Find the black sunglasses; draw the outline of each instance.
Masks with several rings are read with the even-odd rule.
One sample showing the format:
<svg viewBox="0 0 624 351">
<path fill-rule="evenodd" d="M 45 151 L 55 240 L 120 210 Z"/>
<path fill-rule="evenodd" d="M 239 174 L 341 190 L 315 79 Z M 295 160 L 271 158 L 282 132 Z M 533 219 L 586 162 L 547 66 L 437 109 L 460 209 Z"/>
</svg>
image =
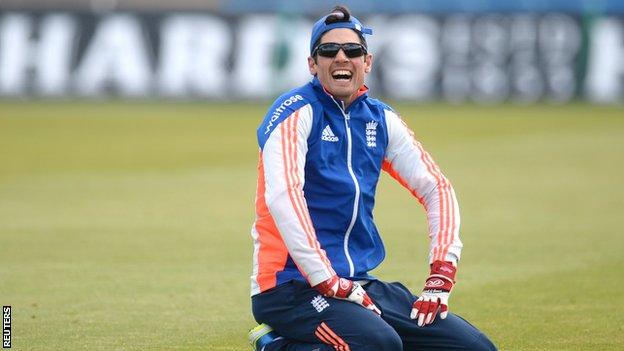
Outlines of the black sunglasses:
<svg viewBox="0 0 624 351">
<path fill-rule="evenodd" d="M 313 51 L 312 56 L 314 56 L 317 54 L 323 57 L 333 58 L 337 55 L 340 49 L 342 49 L 347 57 L 354 58 L 362 56 L 367 54 L 367 50 L 365 46 L 359 43 L 346 43 L 342 44 L 329 42 L 331 43 L 324 43 L 317 46 Z"/>
</svg>

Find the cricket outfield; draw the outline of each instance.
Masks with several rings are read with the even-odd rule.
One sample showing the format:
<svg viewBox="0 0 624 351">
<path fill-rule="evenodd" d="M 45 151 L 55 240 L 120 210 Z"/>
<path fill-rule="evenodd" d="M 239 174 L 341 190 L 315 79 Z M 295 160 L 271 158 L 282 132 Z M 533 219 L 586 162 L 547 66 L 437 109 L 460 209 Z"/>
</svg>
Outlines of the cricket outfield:
<svg viewBox="0 0 624 351">
<path fill-rule="evenodd" d="M 5 102 L 0 102 L 0 304 L 12 306 L 12 347 L 17 350 L 247 350 L 246 333 L 254 324 L 250 311 L 249 292 L 252 246 L 249 231 L 253 221 L 257 155 L 255 129 L 269 104 L 81 102 Z M 455 186 L 462 214 L 462 239 L 465 246 L 449 308 L 480 327 L 503 350 L 624 350 L 624 234 L 621 227 L 624 210 L 624 108 L 575 104 L 571 105 L 501 106 L 394 104 L 397 109 Z M 387 259 L 374 273 L 385 281 L 401 280 L 417 292 L 426 276 L 427 226 L 423 210 L 411 195 L 384 173 L 379 187 L 375 216 L 387 248 Z"/>
</svg>

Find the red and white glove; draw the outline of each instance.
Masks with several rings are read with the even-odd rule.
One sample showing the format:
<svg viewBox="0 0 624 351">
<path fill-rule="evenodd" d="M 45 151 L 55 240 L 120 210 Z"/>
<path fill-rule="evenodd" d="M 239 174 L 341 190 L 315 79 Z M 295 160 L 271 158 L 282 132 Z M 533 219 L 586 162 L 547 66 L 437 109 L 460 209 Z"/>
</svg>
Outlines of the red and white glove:
<svg viewBox="0 0 624 351">
<path fill-rule="evenodd" d="M 369 310 L 381 315 L 381 312 L 373 302 L 366 292 L 359 283 L 344 278 L 340 278 L 337 276 L 333 276 L 333 277 L 314 286 L 317 291 L 324 296 L 350 301 L 360 305 Z"/>
<path fill-rule="evenodd" d="M 414 302 L 410 317 L 412 319 L 418 318 L 418 325 L 422 326 L 430 324 L 434 321 L 439 307 L 440 311 L 440 319 L 446 319 L 448 312 L 448 302 L 449 296 L 455 281 L 456 268 L 450 262 L 438 261 L 434 261 L 432 265 L 430 274 L 425 283 L 425 286 L 419 299 Z"/>
</svg>

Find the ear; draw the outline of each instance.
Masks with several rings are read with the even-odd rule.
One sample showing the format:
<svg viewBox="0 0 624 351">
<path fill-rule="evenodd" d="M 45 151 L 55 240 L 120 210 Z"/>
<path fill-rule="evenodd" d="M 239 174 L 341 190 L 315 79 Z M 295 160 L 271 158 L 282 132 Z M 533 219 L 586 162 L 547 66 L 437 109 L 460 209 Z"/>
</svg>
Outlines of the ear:
<svg viewBox="0 0 624 351">
<path fill-rule="evenodd" d="M 314 58 L 310 56 L 309 58 L 308 56 L 308 65 L 309 71 L 311 75 L 316 75 L 318 70 L 317 69 L 317 64 Z"/>
<path fill-rule="evenodd" d="M 370 73 L 372 69 L 373 58 L 372 54 L 367 54 L 364 59 L 364 69 L 365 73 Z"/>
</svg>

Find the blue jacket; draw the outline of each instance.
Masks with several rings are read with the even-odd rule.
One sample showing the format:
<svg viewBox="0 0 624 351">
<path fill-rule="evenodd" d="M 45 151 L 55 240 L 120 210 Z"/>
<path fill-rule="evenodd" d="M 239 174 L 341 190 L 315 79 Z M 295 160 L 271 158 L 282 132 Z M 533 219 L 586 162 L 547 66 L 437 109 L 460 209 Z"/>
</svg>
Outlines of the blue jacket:
<svg viewBox="0 0 624 351">
<path fill-rule="evenodd" d="M 380 264 L 385 256 L 384 246 L 373 218 L 376 188 L 382 168 L 412 192 L 427 210 L 432 241 L 430 260 L 440 259 L 454 261 L 458 260 L 461 247 L 459 236 L 459 212 L 452 187 L 397 114 L 383 102 L 369 97 L 365 86 L 360 90 L 356 99 L 344 110 L 342 103 L 325 91 L 318 79 L 314 78 L 311 82 L 279 97 L 271 107 L 257 131 L 260 155 L 256 201 L 256 218 L 252 231 L 254 242 L 254 263 L 252 279 L 252 296 L 293 279 L 306 280 L 313 286 L 335 275 L 352 279 L 375 279 L 368 273 Z"/>
</svg>

